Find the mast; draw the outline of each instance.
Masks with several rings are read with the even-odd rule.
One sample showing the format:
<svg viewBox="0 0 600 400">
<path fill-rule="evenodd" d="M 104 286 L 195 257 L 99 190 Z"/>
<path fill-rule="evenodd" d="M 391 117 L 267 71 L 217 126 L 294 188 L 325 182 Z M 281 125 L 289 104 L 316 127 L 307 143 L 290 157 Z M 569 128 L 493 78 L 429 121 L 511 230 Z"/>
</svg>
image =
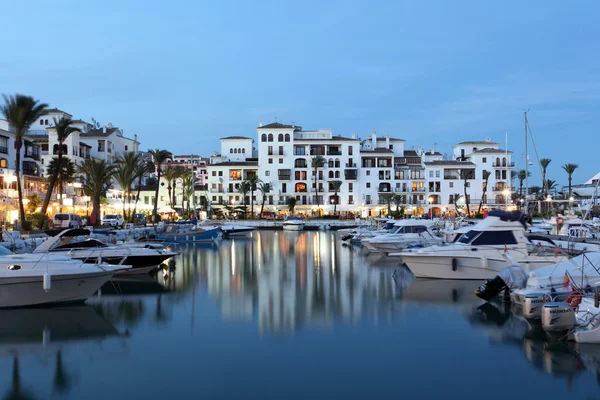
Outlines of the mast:
<svg viewBox="0 0 600 400">
<path fill-rule="evenodd" d="M 528 193 L 529 189 L 528 182 L 528 168 L 529 160 L 527 147 L 528 143 L 527 136 L 527 111 L 525 111 L 524 114 L 524 133 L 525 147 L 524 145 L 525 151 L 525 181 L 526 185 L 525 198 L 525 210 L 528 215 Z"/>
</svg>

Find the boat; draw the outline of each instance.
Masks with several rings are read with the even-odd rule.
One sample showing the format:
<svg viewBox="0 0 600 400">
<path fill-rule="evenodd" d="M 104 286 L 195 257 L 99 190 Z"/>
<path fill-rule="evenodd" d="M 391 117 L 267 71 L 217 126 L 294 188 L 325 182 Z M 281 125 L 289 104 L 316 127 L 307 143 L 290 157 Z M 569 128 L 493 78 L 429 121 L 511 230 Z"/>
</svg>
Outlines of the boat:
<svg viewBox="0 0 600 400">
<path fill-rule="evenodd" d="M 113 264 L 122 263 L 126 265 L 131 265 L 131 269 L 125 272 L 129 274 L 146 273 L 155 268 L 164 261 L 176 255 L 177 253 L 162 249 L 158 249 L 147 247 L 139 247 L 123 245 L 109 245 L 97 239 L 90 236 L 93 233 L 87 229 L 75 228 L 64 230 L 54 236 L 50 237 L 36 248 L 33 252 L 35 254 L 52 253 L 50 254 L 67 256 L 73 259 L 83 261 L 89 263 L 95 263 L 99 259 L 106 263 Z"/>
<path fill-rule="evenodd" d="M 338 230 L 342 241 L 351 241 L 351 243 L 360 243 L 364 239 L 371 238 L 391 231 L 394 227 L 394 225 L 398 220 L 383 218 L 375 218 L 369 226 L 361 226 L 353 228 L 342 229 Z"/>
<path fill-rule="evenodd" d="M 90 264 L 64 256 L 57 256 L 49 254 L 14 254 L 4 247 L 0 245 L 0 308 L 7 308 L 83 302 L 91 296 L 105 283 L 113 276 L 119 272 L 129 270 L 131 266 L 121 264 L 115 265 L 99 263 Z"/>
<path fill-rule="evenodd" d="M 292 231 L 302 231 L 304 228 L 304 221 L 299 217 L 288 217 L 283 223 L 283 230 Z"/>
<path fill-rule="evenodd" d="M 206 242 L 210 242 L 216 240 L 221 232 L 221 228 L 217 226 L 207 226 L 203 227 L 193 226 L 179 226 L 170 224 L 165 226 L 165 231 L 161 233 L 156 234 L 156 239 L 171 243 L 185 243 Z"/>
<path fill-rule="evenodd" d="M 257 228 L 252 226 L 232 225 L 221 225 L 220 228 L 224 238 L 239 237 L 243 237 L 248 235 L 249 233 L 257 230 Z"/>
<path fill-rule="evenodd" d="M 504 211 L 491 211 L 485 219 L 472 227 L 469 231 L 461 235 L 455 243 L 437 245 L 425 248 L 407 249 L 401 252 L 388 254 L 392 256 L 400 256 L 402 260 L 416 277 L 447 279 L 479 279 L 483 280 L 493 278 L 499 271 L 508 266 L 516 264 L 522 267 L 526 271 L 530 271 L 566 260 L 568 257 L 559 252 L 533 244 L 527 240 L 525 233 L 526 225 L 523 214 L 517 211 L 508 212 Z"/>
<path fill-rule="evenodd" d="M 361 240 L 361 244 L 373 253 L 382 253 L 397 252 L 405 249 L 411 246 L 418 246 L 425 247 L 442 243 L 442 239 L 434 234 L 431 228 L 434 224 L 431 220 L 404 219 L 396 222 L 393 229 L 389 233 L 379 235 L 374 237 Z"/>
</svg>

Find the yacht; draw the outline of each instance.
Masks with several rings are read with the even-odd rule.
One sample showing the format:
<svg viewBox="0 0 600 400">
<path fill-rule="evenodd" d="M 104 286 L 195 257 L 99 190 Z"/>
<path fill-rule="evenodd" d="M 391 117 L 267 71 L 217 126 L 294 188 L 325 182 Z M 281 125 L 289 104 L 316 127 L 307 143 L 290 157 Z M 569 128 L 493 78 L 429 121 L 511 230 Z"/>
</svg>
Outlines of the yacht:
<svg viewBox="0 0 600 400">
<path fill-rule="evenodd" d="M 4 247 L 0 245 L 0 308 L 35 306 L 50 304 L 70 303 L 83 302 L 91 296 L 116 273 L 130 269 L 131 267 L 123 264 L 113 265 L 102 263 L 90 264 L 64 256 L 58 256 L 47 254 L 14 254 Z"/>
<path fill-rule="evenodd" d="M 393 229 L 389 233 L 379 235 L 374 237 L 361 240 L 361 244 L 373 253 L 384 253 L 395 252 L 403 250 L 410 246 L 416 245 L 425 246 L 429 246 L 442 243 L 442 239 L 435 234 L 431 229 L 433 222 L 428 220 L 405 219 L 396 222 Z"/>
<path fill-rule="evenodd" d="M 67 229 L 62 231 L 54 236 L 50 237 L 36 248 L 33 253 L 38 254 L 49 253 L 67 256 L 77 260 L 81 260 L 90 263 L 94 263 L 98 260 L 111 264 L 123 263 L 133 268 L 126 273 L 147 273 L 166 260 L 176 255 L 177 253 L 161 249 L 157 249 L 149 247 L 138 247 L 123 245 L 119 246 L 113 245 L 109 245 L 95 238 L 90 237 L 91 232 L 86 229 Z"/>
<path fill-rule="evenodd" d="M 302 231 L 304 228 L 304 221 L 299 217 L 288 217 L 283 223 L 283 230 L 292 231 Z"/>
<path fill-rule="evenodd" d="M 467 232 L 461 235 L 456 242 L 444 245 L 437 245 L 420 249 L 407 249 L 398 253 L 391 253 L 390 256 L 400 256 L 416 277 L 447 279 L 486 279 L 494 277 L 499 271 L 508 266 L 516 264 L 521 266 L 526 272 L 567 260 L 566 256 L 551 249 L 533 245 L 526 237 L 525 232 L 526 226 L 522 212 L 491 211 L 484 220 L 475 225 Z"/>
<path fill-rule="evenodd" d="M 382 234 L 389 233 L 394 228 L 394 224 L 398 221 L 393 219 L 381 218 L 375 218 L 370 225 L 338 230 L 342 241 L 347 241 L 349 240 L 353 243 L 360 243 L 364 239 L 371 238 Z"/>
<path fill-rule="evenodd" d="M 249 233 L 257 230 L 257 228 L 253 226 L 234 225 L 226 224 L 220 226 L 221 231 L 224 238 L 241 237 L 247 236 Z"/>
</svg>

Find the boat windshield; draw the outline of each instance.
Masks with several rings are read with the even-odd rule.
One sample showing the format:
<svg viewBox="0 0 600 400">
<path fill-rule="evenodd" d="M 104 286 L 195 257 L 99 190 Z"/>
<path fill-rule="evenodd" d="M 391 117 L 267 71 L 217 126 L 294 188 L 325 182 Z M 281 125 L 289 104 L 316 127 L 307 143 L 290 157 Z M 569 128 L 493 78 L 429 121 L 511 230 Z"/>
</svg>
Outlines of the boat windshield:
<svg viewBox="0 0 600 400">
<path fill-rule="evenodd" d="M 0 256 L 10 255 L 13 254 L 10 250 L 5 247 L 1 245 L 0 246 Z"/>
<path fill-rule="evenodd" d="M 471 230 L 463 235 L 458 241 L 460 243 L 469 243 L 472 245 L 509 245 L 518 244 L 512 231 L 504 230 L 506 231 L 481 231 Z"/>
</svg>

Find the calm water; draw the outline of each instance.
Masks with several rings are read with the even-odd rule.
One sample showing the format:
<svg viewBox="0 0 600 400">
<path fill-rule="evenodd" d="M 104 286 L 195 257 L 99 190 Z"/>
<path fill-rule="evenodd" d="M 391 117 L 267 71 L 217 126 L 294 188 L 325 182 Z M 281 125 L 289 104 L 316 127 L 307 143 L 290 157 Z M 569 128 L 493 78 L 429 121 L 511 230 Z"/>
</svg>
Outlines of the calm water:
<svg viewBox="0 0 600 400">
<path fill-rule="evenodd" d="M 174 273 L 165 280 L 162 273 L 155 278 L 121 280 L 104 287 L 101 296 L 89 300 L 86 306 L 65 308 L 0 311 L 0 395 L 6 398 L 310 398 L 483 398 L 487 399 L 540 398 L 599 399 L 600 346 L 547 345 L 538 331 L 528 329 L 527 323 L 498 307 L 482 304 L 472 293 L 478 282 L 463 282 L 416 280 L 396 263 L 362 255 L 359 249 L 342 246 L 336 234 L 321 232 L 260 232 L 247 239 L 225 240 L 214 246 L 181 246 Z"/>
</svg>

